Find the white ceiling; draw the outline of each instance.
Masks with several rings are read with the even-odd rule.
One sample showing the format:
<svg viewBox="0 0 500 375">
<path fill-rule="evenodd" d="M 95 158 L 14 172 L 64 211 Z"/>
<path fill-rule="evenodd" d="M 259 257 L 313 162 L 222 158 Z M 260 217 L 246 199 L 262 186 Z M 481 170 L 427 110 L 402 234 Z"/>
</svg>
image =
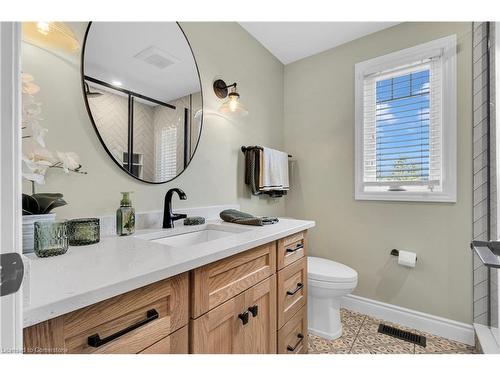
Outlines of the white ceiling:
<svg viewBox="0 0 500 375">
<path fill-rule="evenodd" d="M 240 25 L 244 28 L 284 64 L 288 64 L 298 60 L 332 48 L 353 40 L 398 24 L 398 22 L 240 22 Z"/>
<path fill-rule="evenodd" d="M 166 102 L 200 91 L 200 84 L 193 56 L 182 32 L 175 22 L 94 22 L 91 26 L 87 39 L 85 51 L 84 74 L 109 83 L 116 81 L 123 83 L 121 87 L 158 100 Z M 152 46 L 164 55 L 169 56 L 174 63 L 161 69 L 135 57 L 138 53 Z"/>
</svg>

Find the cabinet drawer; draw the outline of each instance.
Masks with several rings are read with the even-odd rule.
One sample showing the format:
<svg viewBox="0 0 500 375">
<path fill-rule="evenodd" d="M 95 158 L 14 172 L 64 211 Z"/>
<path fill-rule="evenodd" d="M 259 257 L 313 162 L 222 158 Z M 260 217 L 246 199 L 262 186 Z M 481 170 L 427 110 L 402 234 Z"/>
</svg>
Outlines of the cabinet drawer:
<svg viewBox="0 0 500 375">
<path fill-rule="evenodd" d="M 306 354 L 308 349 L 307 314 L 307 306 L 303 306 L 278 332 L 278 354 Z"/>
<path fill-rule="evenodd" d="M 180 329 L 168 336 L 147 348 L 138 354 L 188 354 L 188 326 L 184 326 L 184 327 Z"/>
<path fill-rule="evenodd" d="M 264 245 L 207 265 L 194 270 L 191 274 L 192 282 L 191 294 L 192 310 L 191 316 L 194 318 L 198 317 L 268 277 L 274 273 L 276 269 L 276 242 Z"/>
<path fill-rule="evenodd" d="M 307 258 L 303 258 L 284 268 L 278 272 L 278 328 L 282 327 L 300 308 L 306 304 L 307 292 Z"/>
<path fill-rule="evenodd" d="M 307 232 L 303 231 L 279 240 L 277 244 L 277 266 L 278 270 L 279 270 L 291 264 L 306 255 L 306 247 L 307 245 L 306 240 Z"/>
<path fill-rule="evenodd" d="M 25 346 L 28 350 L 35 347 L 47 349 L 53 348 L 68 353 L 137 353 L 147 348 L 188 323 L 188 274 L 186 273 L 132 291 L 109 299 L 25 329 L 24 334 Z M 94 345 L 89 342 L 89 338 L 94 341 Z"/>
</svg>

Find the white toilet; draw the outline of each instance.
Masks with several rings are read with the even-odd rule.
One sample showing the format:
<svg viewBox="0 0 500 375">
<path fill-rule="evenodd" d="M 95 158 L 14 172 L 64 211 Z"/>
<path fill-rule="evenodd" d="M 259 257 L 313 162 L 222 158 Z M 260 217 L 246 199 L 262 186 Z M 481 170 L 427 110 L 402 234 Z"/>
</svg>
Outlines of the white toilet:
<svg viewBox="0 0 500 375">
<path fill-rule="evenodd" d="M 357 285 L 358 275 L 356 271 L 346 265 L 323 258 L 313 257 L 308 257 L 308 329 L 310 333 L 330 340 L 338 338 L 342 335 L 342 326 L 340 316 L 340 306 L 342 297 L 352 292 Z"/>
</svg>

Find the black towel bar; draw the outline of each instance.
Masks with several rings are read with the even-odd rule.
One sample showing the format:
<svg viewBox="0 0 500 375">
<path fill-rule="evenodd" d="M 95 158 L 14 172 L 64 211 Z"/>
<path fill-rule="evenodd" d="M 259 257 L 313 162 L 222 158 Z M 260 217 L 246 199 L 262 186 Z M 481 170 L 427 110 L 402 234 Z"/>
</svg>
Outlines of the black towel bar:
<svg viewBox="0 0 500 375">
<path fill-rule="evenodd" d="M 241 148 L 242 152 L 244 152 L 248 150 L 256 149 L 263 150 L 263 147 L 259 146 L 242 146 Z M 293 156 L 289 154 L 288 153 L 288 157 L 290 158 Z"/>
</svg>

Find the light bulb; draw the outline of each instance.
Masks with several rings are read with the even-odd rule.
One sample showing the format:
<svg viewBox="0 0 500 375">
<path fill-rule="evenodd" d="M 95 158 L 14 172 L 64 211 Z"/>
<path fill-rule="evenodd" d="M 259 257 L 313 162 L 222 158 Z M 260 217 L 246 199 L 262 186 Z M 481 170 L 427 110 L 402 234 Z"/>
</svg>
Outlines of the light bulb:
<svg viewBox="0 0 500 375">
<path fill-rule="evenodd" d="M 238 108 L 238 97 L 234 96 L 232 96 L 229 101 L 229 109 L 231 112 L 235 112 Z"/>
<path fill-rule="evenodd" d="M 229 114 L 233 116 L 244 116 L 248 114 L 248 112 L 245 107 L 241 104 L 239 95 L 233 86 L 233 90 L 228 95 L 227 99 L 219 108 L 219 112 L 225 114 Z"/>
<path fill-rule="evenodd" d="M 37 24 L 36 24 L 38 32 L 44 35 L 48 35 L 50 28 L 49 22 L 37 22 Z"/>
</svg>

